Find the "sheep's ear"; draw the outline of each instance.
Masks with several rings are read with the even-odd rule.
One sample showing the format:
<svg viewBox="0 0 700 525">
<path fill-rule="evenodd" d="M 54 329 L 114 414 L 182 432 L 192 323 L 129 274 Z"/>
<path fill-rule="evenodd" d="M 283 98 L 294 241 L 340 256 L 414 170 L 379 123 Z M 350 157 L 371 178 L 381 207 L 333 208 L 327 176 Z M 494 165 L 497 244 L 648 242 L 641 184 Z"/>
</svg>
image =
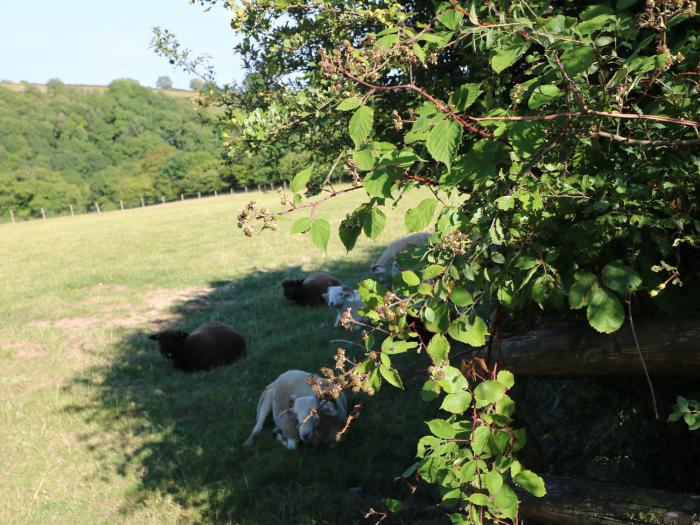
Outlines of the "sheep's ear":
<svg viewBox="0 0 700 525">
<path fill-rule="evenodd" d="M 319 409 L 322 414 L 327 415 L 333 417 L 337 415 L 338 411 L 336 406 L 334 402 L 329 401 L 325 401 L 320 404 Z"/>
</svg>

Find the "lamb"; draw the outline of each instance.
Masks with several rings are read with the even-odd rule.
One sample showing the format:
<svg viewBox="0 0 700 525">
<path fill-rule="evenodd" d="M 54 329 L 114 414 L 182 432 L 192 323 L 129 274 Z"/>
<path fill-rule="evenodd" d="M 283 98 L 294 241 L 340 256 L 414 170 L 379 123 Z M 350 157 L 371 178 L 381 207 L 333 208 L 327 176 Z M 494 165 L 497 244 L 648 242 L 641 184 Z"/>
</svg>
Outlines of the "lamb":
<svg viewBox="0 0 700 525">
<path fill-rule="evenodd" d="M 355 321 L 362 322 L 364 318 L 359 313 L 359 309 L 364 308 L 364 303 L 359 295 L 358 290 L 345 286 L 331 286 L 323 297 L 327 300 L 327 304 L 331 307 L 337 308 L 338 312 L 334 325 L 337 326 L 342 326 L 341 322 L 344 313 L 350 308 L 352 317 Z M 358 328 L 358 325 L 354 325 L 353 329 Z"/>
<path fill-rule="evenodd" d="M 304 279 L 294 280 L 286 280 L 282 282 L 284 296 L 302 306 L 315 306 L 324 304 L 325 302 L 323 295 L 330 286 L 341 285 L 340 281 L 327 273 L 317 272 L 311 274 Z"/>
<path fill-rule="evenodd" d="M 275 430 L 279 440 L 289 449 L 295 449 L 299 442 L 315 445 L 340 441 L 340 432 L 347 416 L 347 402 L 343 393 L 335 400 L 319 399 L 312 389 L 308 381 L 309 376 L 314 379 L 320 377 L 312 373 L 298 370 L 287 370 L 265 388 L 258 403 L 256 419 L 256 423 L 244 445 L 250 446 L 255 436 L 260 433 L 268 416 L 272 412 Z"/>
<path fill-rule="evenodd" d="M 198 370 L 206 370 L 219 366 L 232 363 L 245 354 L 246 350 L 246 342 L 244 337 L 227 324 L 216 322 L 210 322 L 200 326 L 190 334 L 180 330 L 166 330 L 150 335 L 149 339 L 158 341 L 161 354 L 168 359 L 172 359 L 176 368 L 183 371 L 190 372 Z"/>
<path fill-rule="evenodd" d="M 399 273 L 400 269 L 396 261 L 396 256 L 407 249 L 412 246 L 419 246 L 427 242 L 431 234 L 428 232 L 417 232 L 395 240 L 388 246 L 380 257 L 371 268 L 375 280 L 383 283 L 389 280 Z M 391 274 L 387 275 L 388 271 Z"/>
</svg>

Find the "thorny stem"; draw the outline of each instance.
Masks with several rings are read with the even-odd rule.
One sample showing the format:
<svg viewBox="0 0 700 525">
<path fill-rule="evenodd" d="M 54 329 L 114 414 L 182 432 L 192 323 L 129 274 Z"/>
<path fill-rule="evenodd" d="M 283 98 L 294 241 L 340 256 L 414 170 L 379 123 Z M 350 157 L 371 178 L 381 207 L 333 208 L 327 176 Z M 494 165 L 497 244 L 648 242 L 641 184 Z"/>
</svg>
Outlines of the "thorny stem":
<svg viewBox="0 0 700 525">
<path fill-rule="evenodd" d="M 659 419 L 659 415 L 655 393 L 642 351 L 639 344 L 635 328 L 634 323 L 631 305 L 631 298 L 627 300 L 630 323 L 631 330 L 644 372 L 651 394 L 654 412 L 657 420 Z"/>
<path fill-rule="evenodd" d="M 528 120 L 541 121 L 552 120 L 562 118 L 568 118 L 586 116 L 596 116 L 623 119 L 635 119 L 656 121 L 682 125 L 696 128 L 700 127 L 700 122 L 657 115 L 639 114 L 608 112 L 593 110 L 586 110 L 575 112 L 564 112 L 545 115 L 517 116 L 505 116 L 479 117 L 467 116 L 467 118 L 475 122 L 488 121 L 524 121 Z"/>
</svg>

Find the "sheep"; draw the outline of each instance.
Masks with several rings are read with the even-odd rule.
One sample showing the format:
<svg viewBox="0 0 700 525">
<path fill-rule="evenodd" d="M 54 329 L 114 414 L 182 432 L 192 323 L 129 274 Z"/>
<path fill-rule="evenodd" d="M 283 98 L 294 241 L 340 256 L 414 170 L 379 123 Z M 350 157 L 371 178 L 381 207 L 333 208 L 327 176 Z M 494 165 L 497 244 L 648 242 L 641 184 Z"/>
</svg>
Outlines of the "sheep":
<svg viewBox="0 0 700 525">
<path fill-rule="evenodd" d="M 345 286 L 333 286 L 328 288 L 327 293 L 323 295 L 329 306 L 337 309 L 338 313 L 335 321 L 334 326 L 342 326 L 341 322 L 344 314 L 349 307 L 352 317 L 355 321 L 362 322 L 364 318 L 359 313 L 359 309 L 364 308 L 364 303 L 359 295 L 358 290 Z M 358 328 L 358 325 L 354 325 L 353 329 Z"/>
<path fill-rule="evenodd" d="M 245 354 L 246 350 L 246 342 L 244 337 L 227 324 L 216 322 L 210 322 L 200 326 L 190 334 L 180 330 L 166 330 L 149 335 L 149 339 L 158 341 L 161 354 L 168 359 L 172 359 L 176 368 L 183 371 L 190 372 L 198 370 L 206 370 L 218 366 L 232 363 Z"/>
<path fill-rule="evenodd" d="M 290 450 L 296 448 L 299 442 L 315 445 L 336 442 L 340 440 L 340 432 L 347 416 L 347 402 L 343 393 L 335 400 L 319 399 L 310 386 L 308 378 L 318 379 L 318 375 L 299 370 L 287 370 L 265 388 L 258 402 L 256 417 L 256 423 L 243 446 L 250 446 L 254 438 L 262 429 L 265 421 L 271 412 L 279 440 Z M 296 433 L 293 429 L 297 426 Z"/>
<path fill-rule="evenodd" d="M 390 244 L 371 268 L 375 280 L 383 283 L 389 280 L 399 273 L 400 269 L 396 261 L 396 256 L 407 249 L 412 246 L 419 246 L 427 242 L 431 234 L 428 232 L 417 232 L 397 239 Z M 387 267 L 390 267 L 390 276 L 387 275 Z"/>
<path fill-rule="evenodd" d="M 324 304 L 325 300 L 322 296 L 330 286 L 341 285 L 340 281 L 327 273 L 317 272 L 310 275 L 304 279 L 294 280 L 286 280 L 282 282 L 284 296 L 302 306 L 314 306 Z"/>
</svg>

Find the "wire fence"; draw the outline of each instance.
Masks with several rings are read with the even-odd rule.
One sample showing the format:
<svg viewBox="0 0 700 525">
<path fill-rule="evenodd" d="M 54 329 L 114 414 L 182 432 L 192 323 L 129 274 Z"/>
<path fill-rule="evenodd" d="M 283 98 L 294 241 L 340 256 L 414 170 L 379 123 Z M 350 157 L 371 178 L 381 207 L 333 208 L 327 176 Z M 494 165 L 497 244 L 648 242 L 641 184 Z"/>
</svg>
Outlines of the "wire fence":
<svg viewBox="0 0 700 525">
<path fill-rule="evenodd" d="M 51 218 L 81 215 L 92 213 L 100 214 L 106 211 L 119 210 L 123 211 L 174 202 L 200 199 L 210 197 L 248 193 L 252 191 L 266 192 L 282 189 L 287 190 L 287 182 L 283 180 L 282 184 L 269 183 L 245 186 L 241 189 L 230 188 L 208 192 L 199 192 L 195 194 L 180 194 L 179 199 L 166 199 L 163 195 L 158 198 L 141 196 L 134 206 L 133 201 L 126 202 L 120 199 L 118 203 L 110 202 L 94 202 L 90 205 L 78 205 L 69 204 L 62 210 L 54 210 L 48 211 L 40 207 L 41 216 L 30 214 L 16 213 L 22 210 L 11 209 L 0 211 L 0 223 L 12 223 L 36 220 L 47 220 Z"/>
</svg>

